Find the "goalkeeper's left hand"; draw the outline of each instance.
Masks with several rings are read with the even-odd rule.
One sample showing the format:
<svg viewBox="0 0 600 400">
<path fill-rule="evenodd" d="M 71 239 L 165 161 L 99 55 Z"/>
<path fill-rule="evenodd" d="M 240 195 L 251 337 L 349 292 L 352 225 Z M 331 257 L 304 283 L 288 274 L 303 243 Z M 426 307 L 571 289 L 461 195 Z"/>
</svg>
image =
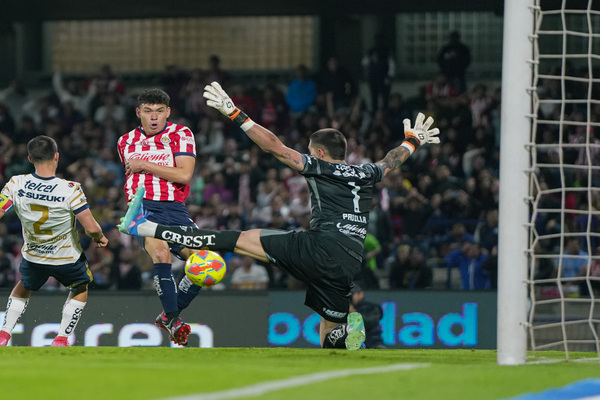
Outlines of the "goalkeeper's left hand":
<svg viewBox="0 0 600 400">
<path fill-rule="evenodd" d="M 241 128 L 246 131 L 256 124 L 243 112 L 236 107 L 231 99 L 228 95 L 222 88 L 219 83 L 215 81 L 210 84 L 205 86 L 204 90 L 203 97 L 207 99 L 207 105 L 216 109 L 229 118 Z"/>
<path fill-rule="evenodd" d="M 440 132 L 438 128 L 429 129 L 434 121 L 430 115 L 425 121 L 425 115 L 422 113 L 418 113 L 415 122 L 414 128 L 411 128 L 411 123 L 410 119 L 404 119 L 403 122 L 405 130 L 405 135 L 416 138 L 419 142 L 420 146 L 427 143 L 440 143 L 440 140 L 438 136 Z"/>
</svg>

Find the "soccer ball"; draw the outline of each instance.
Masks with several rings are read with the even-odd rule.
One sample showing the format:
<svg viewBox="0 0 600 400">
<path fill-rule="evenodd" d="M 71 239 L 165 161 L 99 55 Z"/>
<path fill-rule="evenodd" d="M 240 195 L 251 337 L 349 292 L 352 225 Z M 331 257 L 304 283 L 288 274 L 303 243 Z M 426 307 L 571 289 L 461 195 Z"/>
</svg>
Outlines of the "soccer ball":
<svg viewBox="0 0 600 400">
<path fill-rule="evenodd" d="M 185 273 L 192 283 L 201 287 L 210 287 L 220 282 L 226 274 L 226 264 L 222 257 L 216 252 L 205 250 L 201 250 L 192 254 L 187 260 L 185 266 Z"/>
</svg>

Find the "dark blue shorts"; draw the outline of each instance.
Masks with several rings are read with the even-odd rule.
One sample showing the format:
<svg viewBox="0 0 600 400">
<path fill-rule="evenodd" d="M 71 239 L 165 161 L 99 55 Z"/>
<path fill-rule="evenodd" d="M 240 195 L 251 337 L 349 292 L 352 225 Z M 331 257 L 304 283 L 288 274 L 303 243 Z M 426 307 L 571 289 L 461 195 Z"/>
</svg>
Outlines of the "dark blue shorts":
<svg viewBox="0 0 600 400">
<path fill-rule="evenodd" d="M 147 218 L 148 220 L 162 225 L 181 226 L 190 226 L 197 227 L 191 218 L 185 204 L 177 201 L 156 201 L 145 199 L 143 201 L 143 209 L 151 213 Z M 184 247 L 178 244 L 169 243 L 170 251 L 176 256 L 181 259 L 183 259 L 179 253 Z M 136 236 L 137 240 L 141 247 L 145 249 L 145 237 L 141 236 Z"/>
<path fill-rule="evenodd" d="M 63 265 L 49 265 L 30 262 L 23 258 L 21 262 L 19 270 L 21 274 L 21 280 L 25 289 L 33 291 L 39 290 L 46 282 L 50 277 L 54 277 L 65 287 L 74 291 L 77 286 L 90 283 L 93 279 L 91 271 L 89 269 L 87 259 L 83 253 L 76 263 Z"/>
</svg>

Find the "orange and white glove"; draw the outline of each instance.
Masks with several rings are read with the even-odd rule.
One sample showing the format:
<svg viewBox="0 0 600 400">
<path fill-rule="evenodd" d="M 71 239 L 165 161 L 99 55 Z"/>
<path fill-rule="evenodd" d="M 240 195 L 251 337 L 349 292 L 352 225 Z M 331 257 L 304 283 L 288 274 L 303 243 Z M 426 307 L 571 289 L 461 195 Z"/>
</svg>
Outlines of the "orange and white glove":
<svg viewBox="0 0 600 400">
<path fill-rule="evenodd" d="M 404 119 L 403 122 L 405 130 L 405 139 L 402 146 L 407 148 L 411 154 L 421 145 L 429 143 L 440 143 L 440 138 L 437 136 L 440 132 L 438 128 L 429 129 L 435 120 L 430 116 L 425 121 L 425 115 L 419 112 L 416 118 L 414 126 L 412 129 L 410 119 Z"/>
<path fill-rule="evenodd" d="M 205 86 L 204 90 L 203 97 L 207 99 L 207 105 L 216 109 L 229 118 L 241 128 L 246 131 L 256 124 L 245 113 L 235 106 L 233 102 L 226 92 L 222 88 L 218 82 L 213 82 L 210 84 Z"/>
</svg>

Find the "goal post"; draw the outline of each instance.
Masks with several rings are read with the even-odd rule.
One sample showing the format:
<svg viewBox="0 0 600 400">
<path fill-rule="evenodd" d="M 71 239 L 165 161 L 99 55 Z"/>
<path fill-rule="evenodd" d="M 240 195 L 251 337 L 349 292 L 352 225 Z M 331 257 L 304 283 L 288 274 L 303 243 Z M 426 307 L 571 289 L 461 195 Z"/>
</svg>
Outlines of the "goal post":
<svg viewBox="0 0 600 400">
<path fill-rule="evenodd" d="M 525 363 L 527 347 L 527 265 L 528 231 L 527 227 L 529 208 L 527 201 L 529 194 L 529 179 L 527 172 L 530 168 L 530 157 L 527 147 L 531 140 L 531 98 L 528 92 L 532 85 L 532 46 L 531 39 L 534 23 L 534 16 L 532 12 L 533 0 L 504 0 L 504 11 L 502 81 L 500 164 L 498 263 L 497 362 L 501 365 L 517 365 Z"/>
<path fill-rule="evenodd" d="M 574 351 L 595 352 L 593 359 L 600 355 L 600 0 L 505 0 L 502 87 L 498 270 L 497 359 L 499 365 L 518 365 L 526 362 L 528 351 L 559 350 L 568 361 Z"/>
</svg>

